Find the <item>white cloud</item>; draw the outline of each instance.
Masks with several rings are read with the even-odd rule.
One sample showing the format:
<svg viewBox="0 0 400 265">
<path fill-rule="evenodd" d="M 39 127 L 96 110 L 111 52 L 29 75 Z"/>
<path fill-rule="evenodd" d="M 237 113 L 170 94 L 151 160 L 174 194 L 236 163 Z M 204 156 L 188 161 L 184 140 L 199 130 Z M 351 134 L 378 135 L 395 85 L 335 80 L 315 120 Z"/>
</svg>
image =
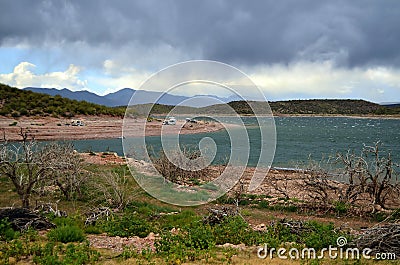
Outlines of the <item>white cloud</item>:
<svg viewBox="0 0 400 265">
<path fill-rule="evenodd" d="M 36 74 L 34 71 L 37 65 L 27 62 L 20 62 L 14 69 L 12 73 L 0 74 L 0 82 L 13 86 L 21 88 L 30 86 L 33 87 L 62 88 L 68 88 L 72 90 L 80 90 L 87 89 L 87 80 L 81 80 L 78 75 L 82 69 L 77 66 L 72 64 L 64 71 L 50 72 L 42 74 Z"/>
<path fill-rule="evenodd" d="M 276 64 L 278 65 L 267 65 L 255 66 L 246 70 L 252 80 L 263 90 L 267 98 L 279 99 L 286 98 L 290 99 L 301 98 L 362 98 L 380 102 L 391 95 L 385 95 L 386 91 L 391 91 L 392 94 L 400 92 L 400 70 L 392 68 L 384 67 L 344 68 L 336 67 L 332 61 L 316 62 L 299 61 L 288 65 Z"/>
<path fill-rule="evenodd" d="M 131 88 L 138 89 L 142 83 L 152 74 L 146 71 L 140 71 L 133 67 L 127 66 L 117 61 L 108 59 L 103 62 L 103 76 L 97 76 L 90 78 L 91 84 L 98 84 L 107 88 L 100 94 L 104 95 L 110 93 L 115 92 L 123 88 Z"/>
<path fill-rule="evenodd" d="M 377 102 L 398 100 L 400 89 L 400 69 L 389 67 L 366 67 L 346 68 L 338 67 L 331 61 L 298 61 L 287 65 L 281 64 L 267 64 L 250 67 L 237 67 L 247 74 L 259 87 L 265 94 L 266 98 L 270 100 L 316 98 L 361 98 Z M 110 93 L 126 87 L 139 89 L 141 84 L 154 73 L 153 72 L 139 68 L 120 60 L 114 58 L 104 60 L 100 71 L 91 75 L 82 72 L 80 67 L 72 64 L 64 71 L 57 71 L 45 73 L 35 73 L 36 66 L 28 62 L 21 62 L 14 68 L 13 72 L 0 74 L 0 82 L 21 88 L 29 86 L 44 87 L 67 88 L 73 90 L 93 90 L 97 93 L 104 94 Z M 221 91 L 212 86 L 202 85 L 183 86 L 172 93 L 189 95 L 198 94 L 214 94 L 219 92 L 218 96 L 224 96 Z M 246 90 L 244 96 L 252 97 L 252 91 Z M 93 89 L 87 88 L 89 83 Z M 152 89 L 157 90 L 156 86 Z"/>
<path fill-rule="evenodd" d="M 298 61 L 287 65 L 281 64 L 267 65 L 256 65 L 252 67 L 237 67 L 244 71 L 259 87 L 265 94 L 266 98 L 270 100 L 312 98 L 359 98 L 377 102 L 386 101 L 391 98 L 397 98 L 400 91 L 400 70 L 395 68 L 381 67 L 367 67 L 349 68 L 337 67 L 335 63 L 329 59 L 325 61 Z M 154 73 L 136 69 L 130 65 L 128 66 L 122 61 L 106 59 L 103 63 L 103 75 L 94 77 L 90 81 L 91 84 L 100 84 L 107 89 L 102 94 L 110 93 L 126 87 L 139 89 L 141 84 Z M 212 94 L 219 93 L 218 96 L 227 96 L 214 86 L 200 85 L 183 86 L 172 93 L 185 95 L 204 94 Z M 244 95 L 252 99 L 256 93 L 246 90 Z M 155 86 L 152 90 L 158 90 Z"/>
</svg>

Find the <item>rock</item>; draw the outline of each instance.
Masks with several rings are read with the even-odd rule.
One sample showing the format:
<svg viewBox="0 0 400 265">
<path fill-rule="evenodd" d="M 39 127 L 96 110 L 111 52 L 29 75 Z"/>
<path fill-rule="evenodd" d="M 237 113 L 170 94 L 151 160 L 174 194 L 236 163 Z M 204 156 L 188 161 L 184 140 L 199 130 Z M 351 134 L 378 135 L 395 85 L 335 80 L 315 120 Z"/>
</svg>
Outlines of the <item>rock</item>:
<svg viewBox="0 0 400 265">
<path fill-rule="evenodd" d="M 155 240 L 156 239 L 156 235 L 152 232 L 151 231 L 147 237 L 147 239 L 151 240 Z"/>
<path fill-rule="evenodd" d="M 218 224 L 223 222 L 227 217 L 239 215 L 237 209 L 231 207 L 227 207 L 223 206 L 223 207 L 214 208 L 210 208 L 208 209 L 209 213 L 209 215 L 204 217 L 203 219 L 203 223 L 209 224 L 212 225 Z"/>
<path fill-rule="evenodd" d="M 170 230 L 171 234 L 175 235 L 179 234 L 180 230 L 180 228 L 176 229 L 177 228 L 173 228 Z"/>
<path fill-rule="evenodd" d="M 8 264 L 12 265 L 17 264 L 17 262 L 15 258 L 13 257 L 9 257 L 8 262 Z"/>
<path fill-rule="evenodd" d="M 230 248 L 240 250 L 245 250 L 246 248 L 245 244 L 242 243 L 238 245 L 235 245 L 230 243 L 226 243 L 223 245 L 219 245 L 219 247 L 226 248 Z"/>
<path fill-rule="evenodd" d="M 262 224 L 256 225 L 253 229 L 253 230 L 258 231 L 265 231 L 267 228 L 265 224 L 264 223 L 260 223 Z"/>
</svg>

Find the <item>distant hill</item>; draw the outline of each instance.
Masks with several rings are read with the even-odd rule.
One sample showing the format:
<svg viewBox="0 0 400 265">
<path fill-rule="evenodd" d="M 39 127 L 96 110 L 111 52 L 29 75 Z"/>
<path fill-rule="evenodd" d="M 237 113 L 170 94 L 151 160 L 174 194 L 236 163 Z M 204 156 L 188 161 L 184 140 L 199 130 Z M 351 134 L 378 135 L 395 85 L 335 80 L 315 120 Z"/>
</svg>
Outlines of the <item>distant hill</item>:
<svg viewBox="0 0 400 265">
<path fill-rule="evenodd" d="M 22 116 L 55 116 L 72 117 L 75 115 L 102 115 L 123 116 L 125 112 L 125 108 L 113 108 L 97 104 L 65 98 L 58 95 L 51 96 L 51 95 L 33 92 L 28 90 L 23 90 L 0 83 L 0 116 L 7 116 L 17 117 Z"/>
<path fill-rule="evenodd" d="M 334 115 L 391 115 L 400 114 L 400 108 L 391 108 L 367 101 L 363 100 L 345 99 L 313 99 L 311 100 L 294 100 L 270 102 L 268 103 L 274 115 L 296 114 L 311 115 L 327 115 L 325 114 Z M 243 101 L 239 101 L 235 102 L 230 102 L 229 105 L 240 113 L 243 114 L 252 114 L 252 110 L 250 108 L 248 103 Z M 265 102 L 249 102 L 253 107 L 257 109 L 257 112 L 262 113 L 264 108 L 266 113 L 267 111 Z"/>
<path fill-rule="evenodd" d="M 250 115 L 254 114 L 251 108 L 255 109 L 258 114 L 269 114 L 271 109 L 274 115 L 353 115 L 396 115 L 400 114 L 400 107 L 388 107 L 363 100 L 358 100 L 346 99 L 342 100 L 336 99 L 314 99 L 312 100 L 296 100 L 269 102 L 270 103 L 253 101 L 233 101 L 227 104 L 219 104 L 200 108 L 180 107 L 175 108 L 175 114 L 225 114 L 229 113 L 229 109 L 227 105 L 233 109 L 239 114 L 246 115 Z M 170 112 L 175 107 L 158 104 L 153 107 L 151 113 L 156 114 L 161 114 Z M 150 103 L 146 105 L 140 105 L 135 107 L 138 112 L 143 114 L 142 110 L 147 110 L 151 107 Z M 270 108 L 266 105 L 269 104 Z"/>
<path fill-rule="evenodd" d="M 315 99 L 311 100 L 295 100 L 283 101 L 271 102 L 270 105 L 274 113 L 285 114 L 345 114 L 343 115 L 352 114 L 374 114 L 383 107 L 378 104 L 363 100 L 357 100 L 347 99 L 343 100 L 333 99 Z"/>
<path fill-rule="evenodd" d="M 394 108 L 399 107 L 400 107 L 400 103 L 381 103 L 380 105 L 387 107 L 393 108 L 394 106 Z"/>
<path fill-rule="evenodd" d="M 269 108 L 266 102 L 254 101 L 233 101 L 226 104 L 217 104 L 209 106 L 201 107 L 180 106 L 176 107 L 172 106 L 184 100 L 189 99 L 188 97 L 166 94 L 161 97 L 158 102 L 165 102 L 169 104 L 158 103 L 154 105 L 149 103 L 159 98 L 163 94 L 159 92 L 143 91 L 126 88 L 102 97 L 87 91 L 79 91 L 75 92 L 67 89 L 58 90 L 54 89 L 31 88 L 27 88 L 23 90 L 0 84 L 0 115 L 19 117 L 17 116 L 34 115 L 73 116 L 78 114 L 89 115 L 106 115 L 123 116 L 125 112 L 125 107 L 107 107 L 110 106 L 120 106 L 127 105 L 130 98 L 133 93 L 138 93 L 135 98 L 137 102 L 134 102 L 134 114 L 146 113 L 151 108 L 151 114 L 164 114 L 170 112 L 174 107 L 177 114 L 232 114 L 232 108 L 236 112 L 243 115 L 253 115 L 250 105 L 260 114 L 268 114 L 271 108 L 274 115 L 297 115 L 301 114 L 320 115 L 400 115 L 400 108 L 397 104 L 385 105 L 381 105 L 363 100 L 357 100 L 347 99 L 343 100 L 335 99 L 294 100 L 269 102 Z M 96 104 L 85 101 L 78 101 L 77 99 L 86 98 L 101 104 Z M 45 92 L 45 94 L 36 93 L 32 91 Z M 220 101 L 228 99 L 219 98 Z M 108 106 L 100 105 L 102 104 L 108 104 Z"/>
</svg>

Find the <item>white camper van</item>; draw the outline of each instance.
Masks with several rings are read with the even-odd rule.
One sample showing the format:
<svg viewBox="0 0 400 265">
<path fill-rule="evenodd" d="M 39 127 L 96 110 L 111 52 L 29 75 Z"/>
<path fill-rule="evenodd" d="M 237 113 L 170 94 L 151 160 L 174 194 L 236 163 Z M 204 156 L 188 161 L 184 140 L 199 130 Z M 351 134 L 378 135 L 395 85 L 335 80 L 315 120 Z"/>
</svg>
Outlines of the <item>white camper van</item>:
<svg viewBox="0 0 400 265">
<path fill-rule="evenodd" d="M 170 117 L 168 121 L 168 124 L 171 125 L 176 125 L 176 121 L 175 117 Z"/>
<path fill-rule="evenodd" d="M 176 125 L 176 121 L 175 117 L 171 117 L 167 118 L 167 119 L 163 121 L 163 125 Z"/>
</svg>

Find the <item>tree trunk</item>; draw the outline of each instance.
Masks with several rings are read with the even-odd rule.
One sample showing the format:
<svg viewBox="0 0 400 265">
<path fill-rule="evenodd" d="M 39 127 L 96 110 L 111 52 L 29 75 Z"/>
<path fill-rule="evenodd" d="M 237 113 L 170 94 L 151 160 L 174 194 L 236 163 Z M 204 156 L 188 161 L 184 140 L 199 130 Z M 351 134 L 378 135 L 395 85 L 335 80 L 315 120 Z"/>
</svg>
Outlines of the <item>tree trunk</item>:
<svg viewBox="0 0 400 265">
<path fill-rule="evenodd" d="M 22 207 L 28 209 L 30 208 L 30 194 L 23 194 L 22 196 L 21 194 Z"/>
</svg>

